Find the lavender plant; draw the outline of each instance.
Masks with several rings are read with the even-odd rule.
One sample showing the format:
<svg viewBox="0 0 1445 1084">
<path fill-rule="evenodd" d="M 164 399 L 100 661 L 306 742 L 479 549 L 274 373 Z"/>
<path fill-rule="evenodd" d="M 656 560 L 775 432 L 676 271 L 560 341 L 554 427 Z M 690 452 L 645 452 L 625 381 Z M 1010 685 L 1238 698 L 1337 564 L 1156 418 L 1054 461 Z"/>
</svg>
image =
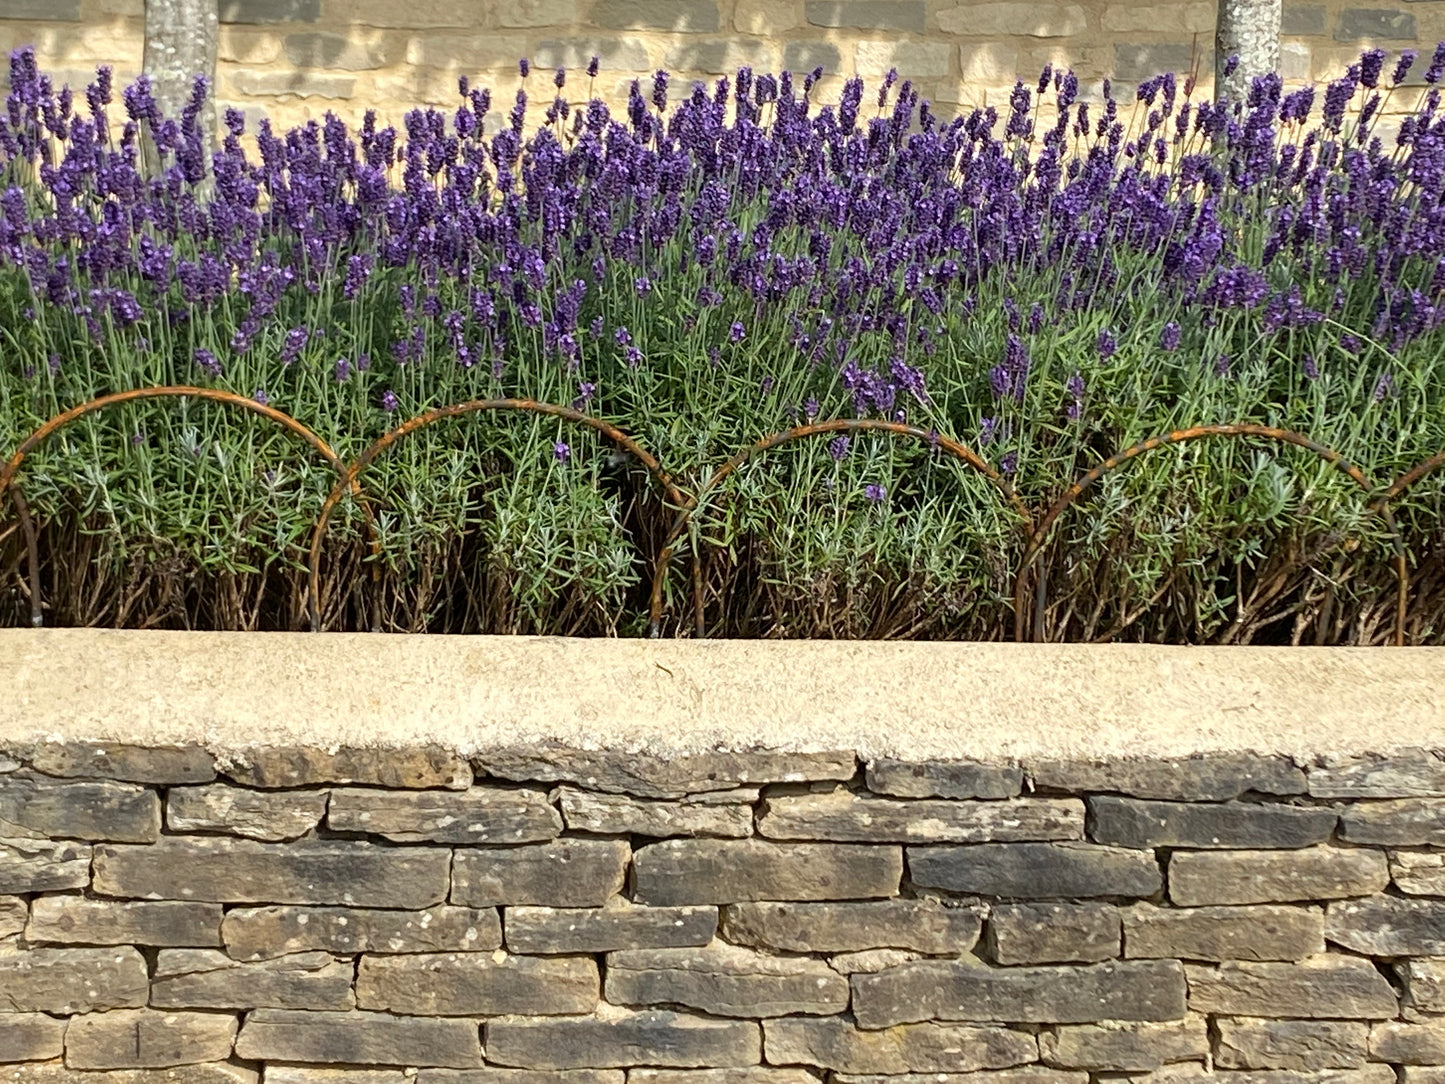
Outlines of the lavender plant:
<svg viewBox="0 0 1445 1084">
<path fill-rule="evenodd" d="M 1164 74 L 1139 86 L 1136 101 L 1083 102 L 1073 73 L 1053 70 L 1014 90 L 1009 107 L 944 120 L 892 74 L 873 97 L 853 78 L 835 104 L 812 101 L 817 78 L 749 72 L 676 94 L 665 73 L 634 89 L 624 118 L 574 88 L 597 73 L 531 73 L 510 108 L 462 80 L 456 111 L 413 110 L 398 130 L 369 115 L 356 132 L 332 116 L 282 134 L 227 112 L 222 146 L 206 161 L 199 126 L 205 83 L 178 119 L 162 116 L 144 80 L 114 96 L 105 68 L 79 100 L 38 71 L 32 51 L 16 52 L 0 137 L 0 447 L 9 448 L 51 414 L 106 392 L 170 382 L 224 387 L 292 413 L 349 458 L 403 419 L 439 404 L 506 395 L 570 404 L 623 426 L 693 490 L 744 444 L 793 424 L 845 416 L 900 420 L 971 444 L 1036 508 L 1104 456 L 1140 438 L 1189 425 L 1249 421 L 1305 431 L 1384 482 L 1445 445 L 1445 113 L 1439 107 L 1445 43 L 1425 62 L 1423 99 L 1387 140 L 1380 121 L 1415 58 L 1386 73 L 1375 50 L 1318 94 L 1259 78 L 1243 102 L 1194 101 L 1189 81 Z M 489 415 L 438 423 L 400 442 L 367 472 L 382 541 L 379 588 L 370 585 L 357 508 L 346 505 L 327 542 L 329 626 L 467 631 L 641 632 L 650 565 L 675 518 L 644 471 L 586 430 L 535 416 Z M 1230 442 L 1202 442 L 1151 454 L 1104 479 L 1061 523 L 1044 552 L 1044 635 L 1218 641 L 1379 642 L 1387 633 L 1394 588 L 1379 525 L 1352 481 L 1304 451 Z M 704 497 L 682 551 L 700 561 L 709 631 L 730 635 L 1002 637 L 1011 633 L 1009 593 L 1024 541 L 1019 520 L 989 482 L 920 443 L 866 433 L 793 443 L 756 459 Z M 333 473 L 283 433 L 206 403 L 134 404 L 72 424 L 26 463 L 24 493 L 44 527 L 44 580 L 53 623 L 300 628 L 304 612 L 302 547 Z M 1414 638 L 1445 639 L 1441 487 L 1422 482 L 1397 511 L 1415 559 Z M 0 536 L 1 615 L 19 621 L 24 591 L 18 530 Z M 689 627 L 686 575 L 673 576 L 668 633 Z M 547 83 L 544 120 L 528 128 L 528 93 Z M 143 173 L 143 146 L 162 166 Z"/>
</svg>

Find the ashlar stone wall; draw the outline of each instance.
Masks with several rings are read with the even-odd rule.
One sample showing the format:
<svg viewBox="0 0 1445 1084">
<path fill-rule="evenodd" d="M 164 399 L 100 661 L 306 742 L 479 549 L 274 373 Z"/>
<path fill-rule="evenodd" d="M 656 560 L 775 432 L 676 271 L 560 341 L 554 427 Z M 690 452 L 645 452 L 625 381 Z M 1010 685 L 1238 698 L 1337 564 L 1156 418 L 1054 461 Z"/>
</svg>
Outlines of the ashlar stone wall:
<svg viewBox="0 0 1445 1084">
<path fill-rule="evenodd" d="M 843 78 L 856 72 L 877 83 L 891 67 L 918 85 L 940 112 L 1004 102 L 1016 76 L 1033 82 L 1045 63 L 1073 67 L 1089 92 L 1110 76 L 1129 94 L 1132 84 L 1162 70 L 1211 72 L 1215 0 L 606 0 L 221 0 L 220 100 L 289 124 L 330 111 L 355 121 L 369 107 L 395 123 L 413 105 L 454 105 L 457 76 L 464 73 L 495 88 L 505 109 L 518 85 L 517 59 L 527 56 L 538 71 L 528 86 L 544 107 L 554 97 L 549 76 L 558 65 L 580 72 L 592 55 L 600 56 L 604 74 L 593 89 L 620 106 L 630 82 L 665 67 L 685 87 L 694 79 L 710 80 L 748 64 L 761 71 L 826 69 L 828 76 L 816 93 L 823 100 L 835 99 Z M 1291 82 L 1333 78 L 1367 45 L 1428 50 L 1445 36 L 1445 0 L 1285 0 L 1282 70 Z M 0 0 L 0 46 L 37 45 L 43 65 L 82 86 L 98 63 L 113 64 L 124 79 L 140 70 L 144 0 Z M 585 97 L 589 86 L 574 75 L 567 92 L 574 101 Z"/>
<path fill-rule="evenodd" d="M 467 760 L 438 749 L 261 748 L 219 762 L 202 748 L 63 743 L 0 751 L 0 1082 L 115 1084 L 1051 1084 L 1441 1084 L 1445 1062 L 1445 756 L 1429 751 L 1311 763 L 1233 754 L 1158 761 L 860 762 L 853 753 L 708 753 L 670 759 L 562 748 L 503 748 Z"/>
</svg>

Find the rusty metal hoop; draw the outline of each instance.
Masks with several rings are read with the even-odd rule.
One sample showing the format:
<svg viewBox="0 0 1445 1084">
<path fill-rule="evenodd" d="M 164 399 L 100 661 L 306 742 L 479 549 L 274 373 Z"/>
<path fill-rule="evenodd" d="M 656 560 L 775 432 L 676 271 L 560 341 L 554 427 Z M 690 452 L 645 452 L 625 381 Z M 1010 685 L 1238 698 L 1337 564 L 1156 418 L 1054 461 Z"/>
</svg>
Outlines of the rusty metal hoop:
<svg viewBox="0 0 1445 1084">
<path fill-rule="evenodd" d="M 324 502 L 313 529 L 308 560 L 308 603 L 313 633 L 321 631 L 320 564 L 321 548 L 327 525 L 335 508 L 348 488 L 354 485 L 361 472 L 390 446 L 409 434 L 444 419 L 486 411 L 518 411 L 555 417 L 593 429 L 640 461 L 663 489 L 668 499 L 680 506 L 686 501 L 657 459 L 619 428 L 603 420 L 569 407 L 532 400 L 508 399 L 477 400 L 437 407 L 407 420 L 372 443 L 348 466 Z M 379 544 L 373 547 L 373 556 L 379 555 Z"/>
<path fill-rule="evenodd" d="M 1051 529 L 1063 513 L 1094 483 L 1105 475 L 1145 453 L 1162 447 L 1215 437 L 1241 438 L 1254 437 L 1297 446 L 1310 451 L 1346 475 L 1368 495 L 1376 488 L 1366 475 L 1339 452 L 1295 431 L 1249 423 L 1229 423 L 1186 428 L 1143 440 L 1116 453 L 1084 474 L 1047 510 L 1031 533 L 1016 577 L 1014 595 L 1015 640 L 1022 643 L 1027 639 L 1024 600 L 1027 576 L 1036 562 Z M 1402 541 L 1389 505 L 1389 492 L 1368 506 L 1386 522 L 1394 552 L 1398 583 L 1395 644 L 1403 646 L 1406 599 L 1408 589 L 1408 570 Z M 1036 607 L 1035 638 L 1042 633 L 1038 625 L 1040 607 Z M 1043 597 L 1040 584 L 1039 599 Z"/>
<path fill-rule="evenodd" d="M 84 416 L 127 402 L 161 398 L 197 398 L 240 408 L 275 422 L 307 443 L 344 479 L 348 478 L 347 467 L 326 441 L 307 426 L 280 410 L 224 389 L 172 385 L 129 390 L 95 398 L 53 416 L 23 439 L 7 461 L 0 465 L 0 500 L 8 495 L 17 508 L 17 514 L 26 530 L 32 592 L 32 623 L 38 627 L 43 621 L 39 596 L 38 552 L 33 526 L 20 493 L 17 476 L 24 459 L 55 432 Z M 360 501 L 373 551 L 377 549 L 378 543 L 370 508 L 353 478 L 353 492 Z"/>
<path fill-rule="evenodd" d="M 940 434 L 903 423 L 872 419 L 835 419 L 792 428 L 768 435 L 739 451 L 718 467 L 689 502 L 683 506 L 659 556 L 651 591 L 649 635 L 655 638 L 660 635 L 664 591 L 667 572 L 678 541 L 706 496 L 754 455 L 797 440 L 840 432 L 872 431 L 916 439 L 941 449 L 987 478 L 1016 510 L 1031 533 L 1032 518 L 1026 506 L 1003 476 L 969 448 Z M 694 628 L 699 637 L 705 633 L 701 577 L 695 564 L 694 586 Z"/>
</svg>

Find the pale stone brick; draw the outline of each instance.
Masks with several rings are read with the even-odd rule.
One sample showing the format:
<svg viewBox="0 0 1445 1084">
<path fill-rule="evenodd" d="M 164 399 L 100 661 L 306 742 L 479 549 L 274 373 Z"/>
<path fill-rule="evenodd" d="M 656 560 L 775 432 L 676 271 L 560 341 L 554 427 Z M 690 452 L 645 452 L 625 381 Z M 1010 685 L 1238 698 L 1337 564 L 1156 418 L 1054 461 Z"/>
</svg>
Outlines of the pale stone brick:
<svg viewBox="0 0 1445 1084">
<path fill-rule="evenodd" d="M 948 33 L 978 37 L 1025 36 L 1043 38 L 1066 37 L 1082 34 L 1089 24 L 1084 9 L 1076 4 L 1039 4 L 1023 2 L 992 2 L 962 5 L 938 13 L 939 28 Z"/>
<path fill-rule="evenodd" d="M 230 1058 L 239 1020 L 234 1016 L 211 1013 L 168 1012 L 151 1009 L 130 1009 L 76 1016 L 69 1021 L 65 1035 L 65 1059 L 68 1066 L 81 1070 L 161 1068 L 223 1060 Z"/>
<path fill-rule="evenodd" d="M 1177 4 L 1111 4 L 1105 9 L 1102 22 L 1103 29 L 1111 33 L 1205 33 L 1214 30 L 1216 5 L 1208 2 L 1190 2 Z"/>
<path fill-rule="evenodd" d="M 736 0 L 733 16 L 735 30 L 740 33 L 771 37 L 795 28 L 803 23 L 798 5 L 792 0 Z"/>
<path fill-rule="evenodd" d="M 494 16 L 497 25 L 504 28 L 524 28 L 557 26 L 574 24 L 579 18 L 578 0 L 509 0 L 494 6 Z"/>
</svg>

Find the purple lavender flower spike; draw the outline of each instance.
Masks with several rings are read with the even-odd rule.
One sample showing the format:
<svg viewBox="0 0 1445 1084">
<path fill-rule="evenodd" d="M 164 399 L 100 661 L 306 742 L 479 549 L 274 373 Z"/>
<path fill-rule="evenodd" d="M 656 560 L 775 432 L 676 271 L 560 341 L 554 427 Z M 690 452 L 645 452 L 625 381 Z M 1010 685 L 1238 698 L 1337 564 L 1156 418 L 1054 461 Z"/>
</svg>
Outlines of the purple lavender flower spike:
<svg viewBox="0 0 1445 1084">
<path fill-rule="evenodd" d="M 560 439 L 554 442 L 552 450 L 553 458 L 560 463 L 566 463 L 570 458 L 572 453 L 569 445 Z"/>
<path fill-rule="evenodd" d="M 834 461 L 841 461 L 848 455 L 850 442 L 847 436 L 840 435 L 829 441 L 827 447 L 829 454 Z"/>
<path fill-rule="evenodd" d="M 395 413 L 399 406 L 399 400 L 396 394 L 393 390 L 388 389 L 383 395 L 381 401 L 382 409 L 388 414 Z"/>
<path fill-rule="evenodd" d="M 866 499 L 871 503 L 877 504 L 884 502 L 888 494 L 885 486 L 875 483 L 871 483 L 865 486 L 864 494 Z"/>
<path fill-rule="evenodd" d="M 729 343 L 737 343 L 742 341 L 746 334 L 744 325 L 739 321 L 734 321 L 731 325 L 729 331 Z"/>
</svg>

